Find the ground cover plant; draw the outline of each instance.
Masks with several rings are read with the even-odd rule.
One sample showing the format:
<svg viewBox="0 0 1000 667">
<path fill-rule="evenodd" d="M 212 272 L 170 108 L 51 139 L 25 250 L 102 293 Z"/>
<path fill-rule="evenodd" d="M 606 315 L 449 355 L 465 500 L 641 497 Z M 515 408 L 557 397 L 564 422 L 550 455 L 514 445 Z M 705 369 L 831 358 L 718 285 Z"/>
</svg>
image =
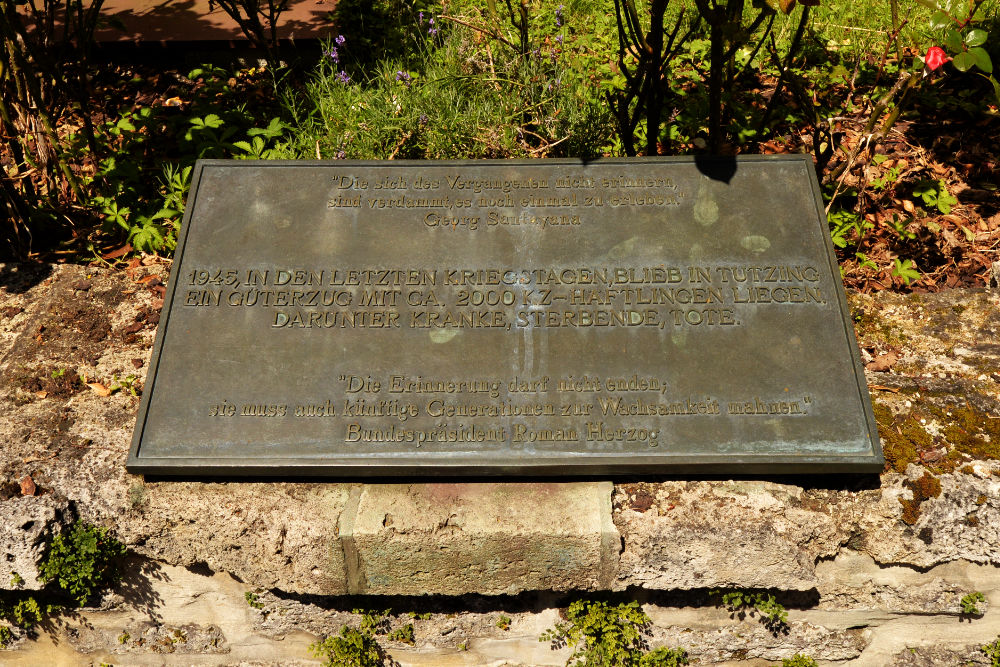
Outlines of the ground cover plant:
<svg viewBox="0 0 1000 667">
<path fill-rule="evenodd" d="M 565 613 L 566 623 L 558 623 L 538 639 L 543 642 L 549 642 L 553 649 L 568 647 L 573 650 L 566 664 L 575 667 L 676 667 L 689 664 L 687 653 L 683 648 L 662 647 L 649 651 L 647 638 L 651 633 L 651 620 L 637 602 L 613 604 L 599 600 L 577 600 L 568 607 Z"/>
<path fill-rule="evenodd" d="M 32 635 L 38 626 L 50 621 L 52 617 L 70 609 L 82 607 L 98 593 L 117 584 L 121 576 L 121 565 L 127 549 L 108 529 L 78 522 L 52 538 L 39 564 L 39 579 L 47 585 L 42 591 L 20 591 L 23 581 L 16 572 L 10 583 L 10 590 L 0 591 L 0 649 L 10 643 L 18 635 Z"/>
<path fill-rule="evenodd" d="M 117 262 L 138 252 L 170 254 L 176 241 L 192 164 L 200 157 L 324 159 L 361 158 L 392 159 L 594 157 L 628 154 L 753 153 L 812 152 L 824 187 L 831 232 L 846 284 L 857 289 L 931 290 L 988 283 L 1000 240 L 1000 171 L 995 140 L 1000 126 L 997 83 L 991 72 L 996 53 L 997 0 L 889 0 L 877 3 L 656 0 L 649 5 L 628 0 L 536 0 L 524 3 L 379 0 L 371 3 L 342 2 L 332 18 L 329 42 L 296 50 L 293 67 L 283 67 L 265 6 L 245 28 L 261 50 L 264 66 L 235 65 L 225 59 L 192 68 L 169 61 L 146 65 L 107 59 L 88 45 L 86 21 L 60 56 L 66 81 L 45 74 L 48 63 L 5 37 L 8 61 L 26 66 L 0 71 L 8 107 L 30 107 L 34 98 L 52 100 L 37 118 L 5 112 L 2 174 L 4 257 Z M 29 91 L 31 82 L 45 82 L 54 92 Z M 57 156 L 40 168 L 38 150 Z M 247 10 L 233 1 L 231 14 Z"/>
</svg>

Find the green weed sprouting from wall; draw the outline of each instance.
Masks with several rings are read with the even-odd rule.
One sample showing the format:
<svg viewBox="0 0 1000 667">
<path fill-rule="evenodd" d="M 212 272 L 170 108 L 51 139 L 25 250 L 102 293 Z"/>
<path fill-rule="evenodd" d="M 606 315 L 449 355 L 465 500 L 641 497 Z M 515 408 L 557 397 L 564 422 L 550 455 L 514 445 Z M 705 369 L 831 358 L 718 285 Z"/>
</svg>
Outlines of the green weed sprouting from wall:
<svg viewBox="0 0 1000 667">
<path fill-rule="evenodd" d="M 987 658 L 991 660 L 991 667 L 1000 667 L 1000 635 L 994 642 L 985 645 L 980 648 L 980 650 Z"/>
<path fill-rule="evenodd" d="M 125 546 L 112 535 L 108 529 L 78 522 L 54 538 L 47 547 L 39 565 L 39 579 L 48 585 L 41 591 L 0 591 L 0 620 L 10 625 L 0 625 L 0 647 L 8 644 L 14 639 L 13 627 L 29 633 L 48 617 L 67 607 L 82 607 L 95 594 L 116 584 L 120 579 L 120 563 L 126 552 Z"/>
<path fill-rule="evenodd" d="M 710 591 L 711 596 L 721 596 L 722 605 L 726 607 L 732 615 L 741 619 L 748 615 L 757 614 L 762 624 L 773 634 L 788 634 L 788 614 L 784 607 L 778 603 L 773 595 L 743 590 L 732 590 L 724 592 L 719 590 Z"/>
<path fill-rule="evenodd" d="M 393 667 L 397 664 L 379 643 L 375 636 L 389 634 L 389 616 L 392 610 L 377 611 L 356 609 L 352 611 L 362 615 L 360 627 L 343 626 L 338 635 L 331 635 L 309 646 L 310 652 L 319 658 L 325 659 L 324 665 L 331 667 Z M 410 624 L 390 635 L 389 639 L 404 641 L 413 639 L 413 628 Z"/>
<path fill-rule="evenodd" d="M 983 615 L 977 604 L 985 601 L 985 597 L 982 592 L 977 591 L 965 595 L 960 599 L 961 612 L 963 616 L 976 617 Z"/>
<path fill-rule="evenodd" d="M 671 667 L 689 664 L 685 649 L 662 647 L 650 652 L 646 638 L 650 635 L 651 621 L 636 601 L 612 605 L 602 601 L 578 600 L 570 605 L 566 612 L 567 624 L 559 623 L 553 628 L 542 634 L 538 641 L 550 642 L 554 650 L 568 645 L 573 651 L 566 664 L 575 667 Z"/>
<path fill-rule="evenodd" d="M 781 667 L 818 667 L 816 660 L 809 656 L 802 654 L 796 654 L 790 658 L 786 658 L 782 660 Z"/>
<path fill-rule="evenodd" d="M 93 594 L 120 581 L 119 563 L 126 553 L 126 547 L 109 533 L 108 529 L 79 522 L 53 539 L 39 567 L 40 579 L 45 582 L 54 582 L 81 607 Z"/>
</svg>

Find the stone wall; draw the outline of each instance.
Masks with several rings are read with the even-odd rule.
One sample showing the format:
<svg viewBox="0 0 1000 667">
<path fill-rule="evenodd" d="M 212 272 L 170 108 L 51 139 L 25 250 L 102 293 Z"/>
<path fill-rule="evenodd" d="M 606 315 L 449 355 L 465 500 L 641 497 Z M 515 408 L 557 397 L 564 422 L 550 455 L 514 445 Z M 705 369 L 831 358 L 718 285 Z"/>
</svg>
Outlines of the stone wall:
<svg viewBox="0 0 1000 667">
<path fill-rule="evenodd" d="M 0 265 L 0 522 L 0 590 L 40 590 L 37 562 L 53 536 L 77 519 L 112 528 L 130 550 L 123 583 L 86 608 L 59 616 L 31 636 L 21 631 L 0 655 L 1 664 L 315 664 L 308 645 L 360 620 L 352 609 L 393 609 L 389 628 L 414 625 L 414 644 L 379 639 L 402 665 L 562 665 L 570 653 L 537 639 L 575 598 L 609 596 L 612 601 L 638 600 L 652 620 L 650 646 L 682 646 L 701 664 L 768 665 L 802 652 L 827 665 L 946 665 L 990 663 L 977 648 L 1000 637 L 1000 415 L 1000 292 L 983 290 L 917 295 L 851 295 L 851 301 L 888 464 L 882 476 L 716 479 L 621 479 L 608 481 L 387 484 L 151 480 L 126 474 L 124 466 L 167 275 L 166 265 L 150 260 L 117 272 L 89 267 Z M 716 590 L 765 590 L 788 610 L 788 625 L 769 626 L 756 614 L 731 614 Z M 984 594 L 979 616 L 962 615 L 960 599 L 976 590 Z"/>
</svg>

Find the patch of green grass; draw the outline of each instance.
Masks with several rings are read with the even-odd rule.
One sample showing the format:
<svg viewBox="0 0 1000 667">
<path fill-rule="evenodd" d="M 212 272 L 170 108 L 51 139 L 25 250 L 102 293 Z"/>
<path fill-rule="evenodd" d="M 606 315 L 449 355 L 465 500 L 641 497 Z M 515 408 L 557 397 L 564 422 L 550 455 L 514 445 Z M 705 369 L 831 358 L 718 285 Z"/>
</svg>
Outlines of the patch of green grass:
<svg viewBox="0 0 1000 667">
<path fill-rule="evenodd" d="M 293 128 L 275 156 L 285 158 L 416 159 L 501 158 L 557 156 L 595 156 L 607 151 L 612 142 L 612 124 L 594 79 L 594 68 L 600 64 L 591 43 L 567 29 L 574 17 L 565 13 L 565 24 L 532 25 L 531 50 L 522 54 L 509 36 L 484 9 L 470 10 L 433 37 L 421 33 L 410 58 L 380 60 L 364 67 L 351 67 L 347 60 L 354 35 L 347 34 L 343 45 L 329 44 L 304 90 L 288 92 L 283 100 Z M 447 21 L 439 17 L 437 25 L 444 26 Z M 336 48 L 336 60 L 329 54 Z"/>
</svg>

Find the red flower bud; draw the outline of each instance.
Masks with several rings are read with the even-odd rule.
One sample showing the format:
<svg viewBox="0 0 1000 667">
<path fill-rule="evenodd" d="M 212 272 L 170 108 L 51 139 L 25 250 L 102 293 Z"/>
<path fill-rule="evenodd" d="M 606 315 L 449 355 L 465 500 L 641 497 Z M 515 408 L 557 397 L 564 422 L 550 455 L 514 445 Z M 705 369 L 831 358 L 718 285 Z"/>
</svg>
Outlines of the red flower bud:
<svg viewBox="0 0 1000 667">
<path fill-rule="evenodd" d="M 928 69 L 932 71 L 937 69 L 952 58 L 947 56 L 944 50 L 937 46 L 931 46 L 928 50 L 925 57 L 925 64 Z"/>
</svg>

